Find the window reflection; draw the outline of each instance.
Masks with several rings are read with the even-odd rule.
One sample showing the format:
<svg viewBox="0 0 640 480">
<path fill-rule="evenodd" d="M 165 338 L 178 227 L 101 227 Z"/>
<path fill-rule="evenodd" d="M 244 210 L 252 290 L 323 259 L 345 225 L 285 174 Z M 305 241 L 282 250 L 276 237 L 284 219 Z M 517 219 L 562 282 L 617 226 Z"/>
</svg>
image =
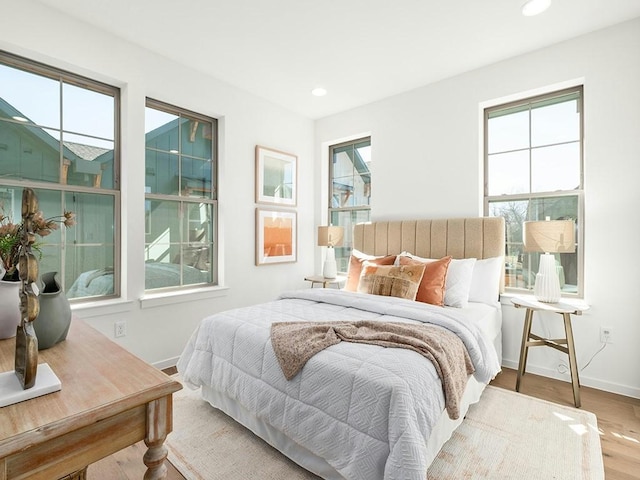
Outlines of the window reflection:
<svg viewBox="0 0 640 480">
<path fill-rule="evenodd" d="M 212 283 L 216 282 L 215 219 L 215 163 L 214 159 L 215 121 L 185 112 L 178 108 L 148 99 L 145 116 L 146 146 L 145 161 L 146 185 L 145 215 L 146 221 L 145 228 L 146 290 Z"/>
<path fill-rule="evenodd" d="M 22 188 L 24 184 L 34 187 L 41 209 L 46 216 L 60 215 L 66 210 L 76 213 L 77 223 L 73 229 L 60 229 L 45 238 L 41 246 L 43 254 L 40 264 L 40 272 L 56 271 L 68 298 L 75 299 L 119 294 L 119 272 L 115 263 L 117 256 L 117 200 L 116 130 L 119 92 L 116 88 L 1 52 L 0 57 L 0 188 L 0 201 L 4 213 L 10 212 L 14 219 L 19 219 Z"/>
<path fill-rule="evenodd" d="M 0 175 L 19 180 L 29 180 L 114 189 L 115 105 L 113 96 L 93 91 L 58 80 L 54 80 L 6 66 L 0 65 Z M 65 95 L 61 98 L 59 92 L 61 84 Z M 59 118 L 63 119 L 64 128 L 60 129 Z"/>
</svg>

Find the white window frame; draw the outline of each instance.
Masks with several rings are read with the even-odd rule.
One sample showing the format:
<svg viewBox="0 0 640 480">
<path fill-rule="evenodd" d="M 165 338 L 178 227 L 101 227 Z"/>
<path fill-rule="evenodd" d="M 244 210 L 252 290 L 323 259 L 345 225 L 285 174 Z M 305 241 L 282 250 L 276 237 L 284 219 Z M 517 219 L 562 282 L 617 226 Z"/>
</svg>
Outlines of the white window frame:
<svg viewBox="0 0 640 480">
<path fill-rule="evenodd" d="M 345 227 L 343 242 L 342 246 L 336 248 L 336 258 L 338 261 L 338 271 L 341 273 L 346 273 L 348 267 L 349 257 L 352 247 L 352 228 L 354 224 L 363 221 L 357 219 L 358 214 L 366 211 L 367 221 L 371 220 L 371 206 L 370 202 L 371 194 L 371 190 L 369 193 L 369 203 L 350 206 L 333 206 L 334 180 L 333 160 L 335 151 L 349 146 L 356 147 L 356 145 L 368 142 L 371 148 L 371 136 L 364 136 L 329 146 L 328 197 L 328 224 Z M 341 225 L 339 221 L 334 221 L 341 213 L 350 213 L 351 219 L 349 226 Z M 369 170 L 369 189 L 371 189 L 371 173 Z"/>
<path fill-rule="evenodd" d="M 110 188 L 104 188 L 96 183 L 92 186 L 65 183 L 64 176 L 66 165 L 64 161 L 64 148 L 60 148 L 60 176 L 57 182 L 39 180 L 2 178 L 2 187 L 20 188 L 29 187 L 38 190 L 58 191 L 63 197 L 67 194 L 79 195 L 84 194 L 112 197 L 114 209 L 113 242 L 113 265 L 103 265 L 104 270 L 113 275 L 113 293 L 96 296 L 69 298 L 73 304 L 84 302 L 115 298 L 121 296 L 121 270 L 120 266 L 121 250 L 121 209 L 120 174 L 120 88 L 111 85 L 26 58 L 0 50 L 0 64 L 50 79 L 59 82 L 61 93 L 64 85 L 68 85 L 109 96 L 113 98 L 113 143 L 113 183 Z M 68 254 L 64 244 L 73 243 L 73 247 L 96 246 L 92 243 L 80 243 L 68 240 L 66 236 L 75 236 L 78 230 L 69 232 L 61 228 L 60 267 L 58 278 L 66 292 L 71 286 L 66 277 L 66 265 L 70 260 L 66 258 Z M 65 130 L 62 107 L 60 113 L 60 125 L 56 127 L 27 123 L 32 128 L 43 128 L 59 132 L 63 143 L 65 134 L 91 136 L 85 133 Z M 82 216 L 78 214 L 76 229 L 82 229 Z M 43 212 L 45 216 L 61 215 L 63 212 Z M 50 256 L 55 253 L 48 249 L 45 255 Z M 73 206 L 65 205 L 65 209 L 73 210 Z M 43 242 L 45 249 L 47 243 L 45 238 Z"/>
<path fill-rule="evenodd" d="M 584 89 L 582 85 L 571 87 L 488 107 L 484 109 L 484 139 L 483 143 L 484 161 L 484 215 L 492 217 L 491 204 L 495 202 L 543 200 L 567 196 L 577 196 L 577 217 L 576 221 L 577 231 L 576 238 L 577 292 L 563 292 L 561 296 L 566 297 L 584 298 L 584 165 Z M 544 192 L 531 192 L 531 186 L 528 193 L 510 194 L 499 194 L 489 195 L 489 177 L 490 173 L 489 162 L 489 130 L 488 121 L 491 114 L 497 111 L 524 108 L 528 107 L 531 112 L 531 105 L 571 94 L 578 94 L 577 103 L 580 114 L 579 127 L 579 147 L 580 157 L 579 188 L 568 190 L 563 190 Z M 530 293 L 533 289 L 533 282 L 526 288 L 507 285 L 506 291 L 513 293 Z M 507 225 L 507 239 L 506 252 L 509 253 L 510 243 L 521 243 L 522 239 L 510 238 L 509 231 L 509 225 Z M 531 152 L 541 146 L 531 147 L 531 122 L 529 118 L 529 166 L 531 170 Z M 525 220 L 538 220 L 528 218 Z M 537 269 L 537 264 L 532 267 Z"/>
<path fill-rule="evenodd" d="M 175 202 L 179 204 L 182 215 L 189 205 L 205 204 L 211 206 L 213 217 L 211 223 L 211 229 L 209 233 L 212 243 L 211 250 L 209 254 L 210 262 L 208 271 L 210 280 L 202 283 L 186 283 L 182 273 L 180 277 L 180 285 L 169 287 L 147 289 L 145 286 L 145 294 L 147 295 L 162 291 L 172 291 L 199 288 L 206 288 L 219 285 L 218 236 L 219 227 L 218 216 L 218 173 L 217 156 L 218 136 L 217 119 L 206 116 L 177 106 L 153 99 L 146 98 L 146 107 L 172 114 L 180 117 L 185 116 L 191 119 L 199 119 L 203 122 L 210 123 L 212 136 L 211 155 L 212 168 L 211 191 L 208 197 L 191 197 L 180 192 L 174 195 L 158 193 L 150 193 L 145 186 L 145 216 L 149 204 L 154 200 Z M 183 237 L 180 243 L 183 246 L 188 246 L 190 242 L 187 232 L 180 232 Z M 179 145 L 176 155 L 182 156 L 182 142 L 178 141 Z M 181 257 L 180 264 L 184 265 L 183 250 L 181 247 Z M 148 221 L 145 217 L 145 233 L 148 233 Z"/>
</svg>

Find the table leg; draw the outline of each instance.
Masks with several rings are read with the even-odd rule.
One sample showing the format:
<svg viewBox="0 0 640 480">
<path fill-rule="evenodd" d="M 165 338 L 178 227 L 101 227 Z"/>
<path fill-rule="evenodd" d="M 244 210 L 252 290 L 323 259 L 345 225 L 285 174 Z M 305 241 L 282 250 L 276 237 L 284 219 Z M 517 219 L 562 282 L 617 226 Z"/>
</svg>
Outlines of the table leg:
<svg viewBox="0 0 640 480">
<path fill-rule="evenodd" d="M 164 444 L 167 434 L 171 432 L 172 428 L 172 395 L 155 400 L 147 404 L 147 430 L 145 440 L 148 449 L 143 458 L 144 463 L 148 467 L 143 480 L 160 480 L 166 478 L 167 470 L 165 463 L 168 451 Z"/>
<path fill-rule="evenodd" d="M 61 479 L 58 480 L 86 480 L 87 478 L 87 467 L 86 467 L 81 470 L 73 473 L 61 478 Z"/>
<path fill-rule="evenodd" d="M 516 384 L 516 391 L 519 391 L 521 378 L 525 373 L 527 357 L 528 353 L 528 342 L 531 329 L 532 323 L 533 310 L 528 308 L 527 307 L 526 311 L 523 329 L 523 333 L 520 356 Z"/>
<path fill-rule="evenodd" d="M 581 404 L 580 394 L 579 387 L 580 389 L 579 377 L 574 344 L 570 313 L 563 313 L 564 324 L 565 328 L 570 368 L 572 383 L 575 407 L 580 408 Z"/>
</svg>

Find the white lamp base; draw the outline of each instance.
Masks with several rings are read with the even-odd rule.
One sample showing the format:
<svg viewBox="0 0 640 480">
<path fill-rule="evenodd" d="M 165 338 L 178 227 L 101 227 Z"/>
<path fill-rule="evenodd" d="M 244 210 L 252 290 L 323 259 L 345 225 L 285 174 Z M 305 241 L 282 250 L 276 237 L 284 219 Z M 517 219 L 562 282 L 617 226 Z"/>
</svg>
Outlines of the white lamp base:
<svg viewBox="0 0 640 480">
<path fill-rule="evenodd" d="M 540 256 L 540 261 L 539 270 L 537 274 L 534 289 L 534 295 L 538 301 L 549 303 L 557 303 L 561 297 L 561 290 L 556 267 L 555 257 L 551 254 L 545 253 Z"/>
<path fill-rule="evenodd" d="M 337 278 L 337 266 L 335 258 L 335 253 L 334 248 L 329 246 L 327 249 L 326 255 L 323 267 L 323 274 L 324 278 L 333 279 Z"/>
</svg>

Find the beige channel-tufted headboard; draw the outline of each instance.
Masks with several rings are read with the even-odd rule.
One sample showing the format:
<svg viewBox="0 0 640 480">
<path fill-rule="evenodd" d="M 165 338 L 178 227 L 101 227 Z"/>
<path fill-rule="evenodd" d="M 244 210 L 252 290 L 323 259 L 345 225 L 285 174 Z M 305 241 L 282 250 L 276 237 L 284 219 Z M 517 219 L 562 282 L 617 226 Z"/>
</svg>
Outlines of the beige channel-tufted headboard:
<svg viewBox="0 0 640 480">
<path fill-rule="evenodd" d="M 353 232 L 353 247 L 361 252 L 372 255 L 396 254 L 405 251 L 424 258 L 439 258 L 450 255 L 454 258 L 487 258 L 505 255 L 505 223 L 503 217 L 471 217 L 465 218 L 385 221 L 357 224 Z M 504 278 L 501 279 L 500 292 L 504 292 Z"/>
</svg>

